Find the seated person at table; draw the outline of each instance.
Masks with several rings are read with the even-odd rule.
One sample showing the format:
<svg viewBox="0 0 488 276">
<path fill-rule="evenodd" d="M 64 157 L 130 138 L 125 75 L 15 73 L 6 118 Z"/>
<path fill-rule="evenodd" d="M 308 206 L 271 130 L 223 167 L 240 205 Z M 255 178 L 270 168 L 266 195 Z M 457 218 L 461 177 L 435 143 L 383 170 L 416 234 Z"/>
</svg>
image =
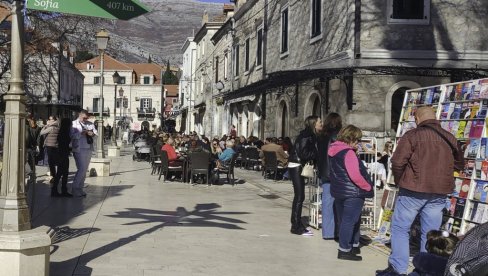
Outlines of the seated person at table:
<svg viewBox="0 0 488 276">
<path fill-rule="evenodd" d="M 278 139 L 274 137 L 268 140 L 268 138 L 266 144 L 262 146 L 259 155 L 262 160 L 264 165 L 265 161 L 264 156 L 264 151 L 271 152 L 275 152 L 277 157 L 278 165 L 283 167 L 287 167 L 288 163 L 288 154 L 284 151 L 283 147 L 277 144 L 278 140 Z"/>
<path fill-rule="evenodd" d="M 178 159 L 180 158 L 180 155 L 176 153 L 174 146 L 174 141 L 172 137 L 169 137 L 161 149 L 162 151 L 166 151 L 168 156 L 169 166 L 174 167 L 178 167 L 183 165 L 183 161 Z"/>
<path fill-rule="evenodd" d="M 235 143 L 231 140 L 227 140 L 226 143 L 226 149 L 218 155 L 217 167 L 222 168 L 226 166 L 231 160 L 234 153 L 235 155 L 235 151 L 233 150 L 234 144 Z"/>
</svg>

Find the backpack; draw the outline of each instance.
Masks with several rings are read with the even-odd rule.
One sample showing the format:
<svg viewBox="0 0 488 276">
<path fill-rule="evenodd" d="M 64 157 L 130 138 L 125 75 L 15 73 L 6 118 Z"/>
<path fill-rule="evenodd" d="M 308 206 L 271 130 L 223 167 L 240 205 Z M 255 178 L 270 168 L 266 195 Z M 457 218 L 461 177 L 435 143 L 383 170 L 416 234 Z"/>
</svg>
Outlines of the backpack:
<svg viewBox="0 0 488 276">
<path fill-rule="evenodd" d="M 458 242 L 452 254 L 449 258 L 444 276 L 488 276 L 488 222 L 485 223 L 474 228 L 468 231 L 462 240 Z"/>
</svg>

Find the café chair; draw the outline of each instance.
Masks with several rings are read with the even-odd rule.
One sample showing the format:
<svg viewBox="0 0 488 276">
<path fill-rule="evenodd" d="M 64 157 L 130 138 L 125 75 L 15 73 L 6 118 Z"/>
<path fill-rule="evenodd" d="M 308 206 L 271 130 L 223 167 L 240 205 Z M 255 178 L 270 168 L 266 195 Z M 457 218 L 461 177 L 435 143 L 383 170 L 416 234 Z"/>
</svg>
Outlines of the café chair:
<svg viewBox="0 0 488 276">
<path fill-rule="evenodd" d="M 230 161 L 224 164 L 224 167 L 218 168 L 216 172 L 218 178 L 219 177 L 220 179 L 220 174 L 226 174 L 227 180 L 228 182 L 234 186 L 235 184 L 235 182 L 234 169 L 238 154 L 236 153 L 235 152 L 230 160 Z"/>
<path fill-rule="evenodd" d="M 189 155 L 189 163 L 190 181 L 190 185 L 192 182 L 194 174 L 195 175 L 204 174 L 206 178 L 206 184 L 210 183 L 209 182 L 209 171 L 210 157 L 210 153 L 203 151 L 199 151 L 195 152 L 191 152 Z"/>
<path fill-rule="evenodd" d="M 276 152 L 267 151 L 263 151 L 264 155 L 264 165 L 263 169 L 264 179 L 266 180 L 268 171 L 269 172 L 273 172 L 274 176 L 274 180 L 277 180 L 278 171 L 287 169 L 284 167 L 279 165 L 277 159 Z"/>
<path fill-rule="evenodd" d="M 170 166 L 169 163 L 169 159 L 166 151 L 162 150 L 164 151 L 161 151 L 161 167 L 159 172 L 159 176 L 158 180 L 162 179 L 161 178 L 161 175 L 164 175 L 163 183 L 166 179 L 169 172 L 181 172 L 182 174 L 181 181 L 184 182 L 184 167 L 183 165 L 179 166 Z"/>
</svg>

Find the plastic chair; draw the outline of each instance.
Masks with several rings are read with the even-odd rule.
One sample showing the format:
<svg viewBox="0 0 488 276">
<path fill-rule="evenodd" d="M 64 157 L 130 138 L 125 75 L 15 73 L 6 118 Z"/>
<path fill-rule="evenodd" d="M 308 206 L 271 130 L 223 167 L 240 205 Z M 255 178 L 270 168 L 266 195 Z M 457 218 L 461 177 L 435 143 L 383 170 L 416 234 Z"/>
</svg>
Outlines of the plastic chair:
<svg viewBox="0 0 488 276">
<path fill-rule="evenodd" d="M 210 153 L 202 151 L 198 152 L 191 152 L 189 155 L 189 159 L 190 183 L 192 183 L 193 175 L 198 174 L 205 174 L 206 178 L 206 184 L 210 183 L 209 182 L 209 169 L 210 157 Z"/>
<path fill-rule="evenodd" d="M 182 174 L 181 181 L 184 182 L 184 166 L 170 166 L 169 163 L 169 159 L 166 151 L 162 150 L 164 151 L 161 151 L 161 167 L 158 180 L 162 179 L 161 178 L 161 175 L 164 175 L 163 183 L 166 180 L 168 172 L 182 172 Z"/>
<path fill-rule="evenodd" d="M 267 177 L 267 172 L 274 172 L 274 180 L 277 180 L 277 175 L 279 170 L 283 170 L 286 168 L 285 167 L 278 165 L 277 156 L 276 157 L 276 152 L 267 151 L 263 151 L 264 155 L 264 169 L 263 167 L 264 179 L 268 178 Z"/>
</svg>

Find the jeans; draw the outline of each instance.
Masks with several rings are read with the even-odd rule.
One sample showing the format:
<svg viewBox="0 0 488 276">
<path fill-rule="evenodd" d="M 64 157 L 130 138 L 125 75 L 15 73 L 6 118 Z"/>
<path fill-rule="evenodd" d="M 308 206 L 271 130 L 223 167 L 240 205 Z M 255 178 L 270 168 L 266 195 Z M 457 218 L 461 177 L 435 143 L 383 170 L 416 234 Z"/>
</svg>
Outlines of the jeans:
<svg viewBox="0 0 488 276">
<path fill-rule="evenodd" d="M 303 178 L 301 175 L 301 167 L 296 167 L 294 168 L 290 168 L 288 169 L 293 186 L 294 192 L 294 197 L 292 205 L 292 211 L 291 218 L 292 230 L 302 230 L 306 228 L 302 224 L 301 220 L 301 216 L 303 204 L 305 197 L 305 183 Z"/>
<path fill-rule="evenodd" d="M 72 193 L 75 195 L 79 195 L 83 194 L 83 188 L 86 175 L 90 162 L 92 154 L 92 150 L 90 149 L 79 149 L 79 152 L 75 152 L 74 155 L 75 162 L 77 167 L 77 171 L 73 181 L 72 187 L 73 189 Z"/>
<path fill-rule="evenodd" d="M 351 250 L 352 246 L 357 247 L 359 246 L 360 232 L 360 218 L 364 203 L 364 198 L 355 198 L 337 199 L 336 197 L 335 202 L 339 226 L 339 250 L 346 252 L 348 252 Z"/>
<path fill-rule="evenodd" d="M 442 210 L 445 205 L 445 195 L 426 193 L 415 192 L 401 188 L 396 202 L 392 220 L 391 231 L 391 241 L 392 251 L 389 258 L 389 262 L 398 274 L 407 273 L 409 260 L 409 234 L 411 226 L 417 215 L 420 214 L 421 232 L 421 239 L 420 248 L 421 252 L 426 252 L 425 246 L 426 242 L 426 234 L 432 230 L 439 230 L 442 222 Z"/>
<path fill-rule="evenodd" d="M 330 190 L 330 182 L 322 182 L 322 238 L 326 239 L 330 239 L 335 238 L 335 224 L 334 199 L 331 195 Z"/>
</svg>

